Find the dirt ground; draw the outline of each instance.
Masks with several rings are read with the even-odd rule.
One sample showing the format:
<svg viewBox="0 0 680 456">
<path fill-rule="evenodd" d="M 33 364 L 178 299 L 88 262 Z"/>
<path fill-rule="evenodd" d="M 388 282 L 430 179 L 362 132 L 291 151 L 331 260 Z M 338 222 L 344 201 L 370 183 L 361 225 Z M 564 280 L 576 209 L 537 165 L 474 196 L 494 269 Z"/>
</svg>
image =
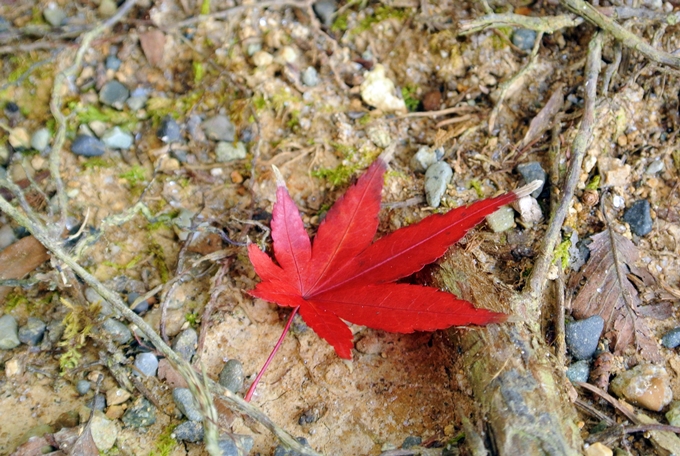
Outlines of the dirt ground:
<svg viewBox="0 0 680 456">
<path fill-rule="evenodd" d="M 565 176 L 572 141 L 583 113 L 584 61 L 595 27 L 585 24 L 542 35 L 534 62 L 523 77 L 512 79 L 532 61 L 532 48 L 512 38 L 518 27 L 502 26 L 461 36 L 461 23 L 484 15 L 483 2 L 354 1 L 331 6 L 332 17 L 303 3 L 206 1 L 199 5 L 179 0 L 140 1 L 113 27 L 93 39 L 76 73 L 61 86 L 59 110 L 66 116 L 60 170 L 68 200 L 68 235 L 78 234 L 68 250 L 95 277 L 122 296 L 154 290 L 144 320 L 170 340 L 191 326 L 204 338 L 194 362 L 216 380 L 226 361 L 239 360 L 245 373 L 244 394 L 281 334 L 290 311 L 247 295 L 259 280 L 244 248 L 247 240 L 271 247 L 268 229 L 276 187 L 271 165 L 278 166 L 312 236 L 329 207 L 389 143 L 397 146 L 385 179 L 379 236 L 420 220 L 426 216 L 524 185 L 516 165 L 536 161 L 552 176 Z M 446 332 L 393 334 L 354 325 L 353 361 L 343 360 L 298 317 L 251 402 L 291 435 L 305 438 L 316 451 L 327 455 L 465 454 L 463 423 L 455 405 L 471 394 L 463 373 L 454 368 L 458 352 Z M 639 248 L 638 266 L 654 279 L 637 287 L 644 305 L 664 304 L 664 319 L 645 319 L 675 397 L 680 396 L 680 368 L 675 351 L 658 345 L 662 336 L 680 324 L 676 305 L 680 295 L 679 116 L 677 71 L 654 63 L 608 38 L 603 51 L 604 72 L 614 68 L 608 90 L 598 92 L 596 127 L 562 239 L 585 239 L 609 226 Z M 55 259 L 10 277 L 14 264 L 2 264 L 3 277 L 36 279 L 31 285 L 4 287 L 1 315 L 13 315 L 22 327 L 31 316 L 53 324 L 81 319 L 75 335 L 44 340 L 40 345 L 0 351 L 0 454 L 10 454 L 31 436 L 84 425 L 94 390 L 80 397 L 74 384 L 103 373 L 102 393 L 121 387 L 109 366 L 129 369 L 136 354 L 150 347 L 143 337 L 118 347 L 100 328 L 103 317 L 84 300 L 85 287 Z M 107 1 L 52 2 L 3 0 L 0 4 L 2 58 L 0 84 L 6 175 L 29 188 L 30 204 L 53 224 L 55 215 L 48 212 L 58 188 L 49 175 L 49 147 L 40 153 L 11 135 L 49 129 L 53 145 L 59 125 L 49 110 L 55 76 L 74 63 L 84 32 L 111 15 Z M 117 410 L 104 409 L 119 431 L 117 441 L 102 454 L 206 454 L 202 443 L 176 442 L 166 437 L 181 420 L 171 397 L 172 381 L 151 376 Z M 463 247 L 477 258 L 479 271 L 518 290 L 524 285 L 547 225 L 551 185 L 537 198 L 544 215 L 539 223 L 524 223 L 516 213 L 517 226 L 496 234 L 483 224 L 467 236 Z M 411 159 L 422 146 L 440 147 L 454 172 L 439 209 L 426 206 L 423 172 L 415 169 Z M 668 51 L 679 48 L 677 26 L 663 20 L 675 11 L 674 3 L 641 2 L 650 17 L 619 19 L 636 34 Z M 70 147 L 84 125 L 93 130 L 116 126 L 133 135 L 133 146 L 91 157 L 75 155 Z M 220 432 L 253 437 L 252 454 L 273 454 L 279 441 L 261 425 L 218 404 Z M 408 109 L 398 113 L 368 105 L 360 85 L 380 63 Z M 219 161 L 218 144 L 195 124 L 222 114 L 236 127 L 232 144 L 245 147 L 245 155 Z M 112 79 L 144 93 L 143 107 L 109 108 L 100 101 L 102 87 Z M 158 408 L 154 425 L 138 428 L 123 425 L 119 416 L 139 396 L 152 396 Z M 540 17 L 566 13 L 555 1 L 490 3 L 494 12 Z M 624 209 L 643 198 L 651 204 L 652 231 L 638 237 L 622 219 Z M 558 113 L 543 122 L 543 133 L 522 144 L 529 125 L 557 90 L 566 98 Z M 636 433 L 609 444 L 636 454 L 666 454 Z M 612 357 L 611 375 L 623 371 L 644 360 L 634 344 Z M 156 133 L 168 114 L 181 128 L 180 138 L 167 145 Z M 545 301 L 546 339 L 554 343 L 554 302 Z M 64 12 L 63 26 L 52 26 L 43 14 L 51 7 Z M 579 426 L 586 439 L 599 421 L 585 413 Z M 408 437 L 421 438 L 417 452 L 397 452 Z M 4 213 L 0 221 L 20 236 L 27 234 Z M 621 420 L 612 407 L 592 399 L 605 415 Z M 80 356 L 73 365 L 64 366 L 64 353 Z M 567 317 L 576 291 L 567 288 Z M 116 70 L 105 60 L 111 55 L 120 61 Z M 556 143 L 562 147 L 556 161 L 550 155 Z M 569 284 L 573 260 L 562 275 Z M 599 199 L 608 204 L 603 217 Z M 609 337 L 599 347 L 608 351 Z"/>
</svg>

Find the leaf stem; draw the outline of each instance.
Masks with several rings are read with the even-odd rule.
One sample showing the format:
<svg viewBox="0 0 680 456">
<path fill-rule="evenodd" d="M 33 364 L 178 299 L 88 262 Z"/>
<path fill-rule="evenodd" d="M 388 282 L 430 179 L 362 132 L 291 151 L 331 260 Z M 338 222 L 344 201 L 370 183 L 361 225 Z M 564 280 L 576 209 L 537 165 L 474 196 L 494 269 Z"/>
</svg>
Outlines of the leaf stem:
<svg viewBox="0 0 680 456">
<path fill-rule="evenodd" d="M 244 400 L 249 403 L 261 378 L 276 354 L 282 343 L 286 335 L 289 330 L 293 320 L 299 309 L 299 306 L 294 308 L 290 315 L 285 327 L 280 337 L 266 361 L 247 392 Z"/>
</svg>

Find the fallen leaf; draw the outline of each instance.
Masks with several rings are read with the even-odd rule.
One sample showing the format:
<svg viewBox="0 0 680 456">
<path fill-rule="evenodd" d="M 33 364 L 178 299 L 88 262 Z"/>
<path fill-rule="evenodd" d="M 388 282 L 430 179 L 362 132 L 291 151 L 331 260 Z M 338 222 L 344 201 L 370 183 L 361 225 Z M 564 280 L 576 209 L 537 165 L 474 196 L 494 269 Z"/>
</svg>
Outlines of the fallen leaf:
<svg viewBox="0 0 680 456">
<path fill-rule="evenodd" d="M 36 239 L 32 236 L 27 236 L 15 242 L 1 251 L 0 252 L 0 279 L 20 279 L 49 259 L 49 255 L 43 245 Z M 11 291 L 12 287 L 0 287 L 0 300 L 3 300 L 6 295 Z"/>
<path fill-rule="evenodd" d="M 153 29 L 139 34 L 139 38 L 142 50 L 149 63 L 153 66 L 159 66 L 163 60 L 164 54 L 164 50 L 166 38 L 163 32 L 157 29 Z"/>
<path fill-rule="evenodd" d="M 562 107 L 564 98 L 563 91 L 563 84 L 558 84 L 550 98 L 546 104 L 536 116 L 531 120 L 529 128 L 524 137 L 516 149 L 523 149 L 540 137 L 550 126 L 551 122 Z"/>
<path fill-rule="evenodd" d="M 443 329 L 454 325 L 485 324 L 505 321 L 506 315 L 474 307 L 471 303 L 456 298 L 453 294 L 430 287 L 393 282 L 416 272 L 439 258 L 470 229 L 484 220 L 485 216 L 535 189 L 536 185 L 451 210 L 445 214 L 435 214 L 413 225 L 400 229 L 372 242 L 378 227 L 378 216 L 386 163 L 381 156 L 333 206 L 320 226 L 313 244 L 305 230 L 301 217 L 280 176 L 271 224 L 275 261 L 253 244 L 248 247 L 250 259 L 262 281 L 249 294 L 268 301 L 294 308 L 317 334 L 333 346 L 338 356 L 351 360 L 352 334 L 345 321 L 391 332 L 407 333 Z"/>
<path fill-rule="evenodd" d="M 572 304 L 573 316 L 578 319 L 587 318 L 594 315 L 600 315 L 605 321 L 605 334 L 613 343 L 614 353 L 619 354 L 634 341 L 643 358 L 652 361 L 660 361 L 661 357 L 657 344 L 640 312 L 641 301 L 638 291 L 628 277 L 629 271 L 641 277 L 646 274 L 635 266 L 639 253 L 637 247 L 628 239 L 608 229 L 592 237 L 592 243 L 588 246 L 591 251 L 590 259 L 583 269 L 572 277 L 569 285 L 572 290 L 580 289 Z"/>
</svg>

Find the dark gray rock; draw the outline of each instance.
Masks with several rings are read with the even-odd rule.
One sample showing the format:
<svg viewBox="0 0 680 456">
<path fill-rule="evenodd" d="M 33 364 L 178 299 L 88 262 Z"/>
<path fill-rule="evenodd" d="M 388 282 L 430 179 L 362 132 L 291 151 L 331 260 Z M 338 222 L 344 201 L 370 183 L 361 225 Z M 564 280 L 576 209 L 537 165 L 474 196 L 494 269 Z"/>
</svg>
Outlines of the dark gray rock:
<svg viewBox="0 0 680 456">
<path fill-rule="evenodd" d="M 20 341 L 18 337 L 18 327 L 16 319 L 11 315 L 5 315 L 0 318 L 0 349 L 7 350 L 12 349 L 20 345 Z"/>
<path fill-rule="evenodd" d="M 101 394 L 97 394 L 91 399 L 87 402 L 86 406 L 89 408 L 96 410 L 102 411 L 105 409 L 106 405 L 106 399 L 105 395 Z"/>
<path fill-rule="evenodd" d="M 188 328 L 177 335 L 173 343 L 172 348 L 184 359 L 189 363 L 196 352 L 196 350 L 198 339 L 198 335 L 195 329 L 191 328 Z"/>
<path fill-rule="evenodd" d="M 179 141 L 181 137 L 181 132 L 180 127 L 173 117 L 167 114 L 162 120 L 159 128 L 157 131 L 157 137 L 162 141 L 167 144 L 174 142 Z"/>
<path fill-rule="evenodd" d="M 141 353 L 136 356 L 134 364 L 137 369 L 145 376 L 155 376 L 159 365 L 158 358 L 152 353 L 149 352 L 145 353 Z"/>
<path fill-rule="evenodd" d="M 604 327 L 604 320 L 599 315 L 595 315 L 586 319 L 572 322 L 567 324 L 565 328 L 565 335 L 566 343 L 570 353 L 577 359 L 588 359 L 592 357 L 596 350 L 599 339 Z"/>
<path fill-rule="evenodd" d="M 108 55 L 105 61 L 105 65 L 106 69 L 116 71 L 120 68 L 122 61 L 114 55 Z"/>
<path fill-rule="evenodd" d="M 292 450 L 287 449 L 281 445 L 276 447 L 273 456 L 302 456 L 299 452 Z M 307 439 L 303 437 L 299 437 L 295 439 L 304 446 L 309 446 Z"/>
<path fill-rule="evenodd" d="M 409 436 L 403 441 L 402 445 L 402 449 L 409 449 L 418 446 L 422 443 L 422 438 L 418 436 Z"/>
<path fill-rule="evenodd" d="M 443 161 L 439 161 L 429 166 L 425 174 L 425 189 L 427 202 L 429 206 L 435 208 L 439 206 L 443 195 L 445 194 L 447 186 L 451 180 L 453 173 L 451 166 L 447 163 Z"/>
<path fill-rule="evenodd" d="M 139 299 L 141 295 L 136 292 L 129 293 L 127 298 L 128 304 L 135 313 L 142 314 L 148 311 L 150 307 L 148 300 L 141 300 L 133 309 L 131 306 Z"/>
<path fill-rule="evenodd" d="M 235 359 L 230 359 L 225 365 L 219 375 L 219 379 L 218 380 L 221 385 L 232 392 L 236 393 L 242 389 L 244 381 L 244 371 L 241 362 Z"/>
<path fill-rule="evenodd" d="M 672 349 L 680 346 L 680 326 L 669 331 L 662 337 L 661 342 L 662 345 L 667 348 Z"/>
<path fill-rule="evenodd" d="M 233 142 L 235 139 L 235 135 L 236 131 L 235 127 L 227 116 L 223 115 L 218 115 L 203 122 L 201 125 L 203 131 L 207 137 L 213 140 L 228 142 Z"/>
<path fill-rule="evenodd" d="M 89 157 L 100 156 L 105 153 L 105 146 L 103 142 L 93 136 L 85 135 L 78 135 L 73 141 L 71 145 L 71 150 L 74 154 Z"/>
<path fill-rule="evenodd" d="M 192 421 L 185 421 L 176 427 L 173 432 L 176 440 L 181 441 L 186 441 L 196 443 L 202 441 L 204 436 L 204 429 L 202 424 L 198 422 Z"/>
<path fill-rule="evenodd" d="M 82 396 L 89 392 L 91 385 L 89 381 L 82 379 L 81 378 L 76 384 L 75 388 L 78 394 Z"/>
<path fill-rule="evenodd" d="M 512 37 L 512 43 L 516 46 L 523 50 L 528 51 L 532 51 L 536 38 L 537 34 L 534 30 L 524 29 L 518 29 L 513 32 Z"/>
<path fill-rule="evenodd" d="M 142 397 L 139 397 L 124 414 L 122 420 L 126 426 L 137 428 L 146 427 L 155 423 L 156 419 L 156 414 L 154 406 L 146 399 Z"/>
<path fill-rule="evenodd" d="M 647 234 L 652 230 L 653 222 L 651 217 L 650 204 L 647 200 L 638 200 L 629 207 L 625 212 L 623 216 L 623 221 L 629 224 L 632 233 L 638 236 L 643 236 Z"/>
<path fill-rule="evenodd" d="M 104 331 L 108 333 L 113 341 L 120 344 L 125 344 L 132 340 L 132 334 L 129 328 L 124 324 L 116 320 L 109 318 L 102 323 L 102 327 Z"/>
<path fill-rule="evenodd" d="M 188 388 L 175 388 L 172 393 L 173 399 L 180 412 L 190 420 L 193 421 L 199 422 L 203 420 L 203 416 L 191 392 Z"/>
<path fill-rule="evenodd" d="M 230 435 L 221 435 L 218 441 L 218 446 L 221 452 L 221 456 L 241 456 L 245 454 L 249 454 L 254 445 L 254 441 L 252 437 L 248 435 L 243 435 L 234 434 Z"/>
<path fill-rule="evenodd" d="M 125 101 L 130 97 L 130 91 L 122 84 L 115 80 L 111 80 L 103 85 L 99 93 L 99 101 L 103 104 L 107 105 L 119 110 L 123 109 L 125 105 Z"/>
<path fill-rule="evenodd" d="M 21 327 L 18 332 L 18 338 L 22 343 L 33 346 L 38 345 L 42 340 L 46 330 L 47 325 L 43 321 L 38 318 L 32 317 L 27 318 L 27 324 Z"/>
<path fill-rule="evenodd" d="M 323 25 L 327 27 L 331 26 L 333 21 L 333 17 L 337 9 L 337 0 L 317 0 L 313 5 L 313 9 L 315 13 Z"/>
<path fill-rule="evenodd" d="M 534 161 L 517 165 L 516 169 L 518 173 L 522 176 L 526 184 L 528 184 L 536 180 L 541 180 L 544 184 L 532 193 L 530 194 L 536 199 L 541 193 L 545 185 L 547 175 L 545 171 L 542 167 L 540 163 Z"/>
<path fill-rule="evenodd" d="M 576 362 L 569 366 L 566 372 L 567 378 L 572 382 L 587 382 L 589 378 L 590 371 L 590 367 L 589 362 L 585 360 L 581 360 Z"/>
</svg>

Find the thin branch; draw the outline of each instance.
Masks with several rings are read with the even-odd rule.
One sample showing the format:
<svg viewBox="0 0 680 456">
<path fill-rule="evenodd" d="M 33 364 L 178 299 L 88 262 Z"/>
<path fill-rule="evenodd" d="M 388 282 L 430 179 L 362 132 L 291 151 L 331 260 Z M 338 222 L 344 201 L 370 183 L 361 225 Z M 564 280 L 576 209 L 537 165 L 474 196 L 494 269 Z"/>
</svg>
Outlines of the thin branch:
<svg viewBox="0 0 680 456">
<path fill-rule="evenodd" d="M 460 35 L 465 35 L 481 31 L 490 28 L 509 27 L 518 27 L 533 30 L 537 32 L 551 34 L 560 29 L 571 27 L 575 27 L 583 23 L 583 19 L 577 16 L 571 14 L 555 16 L 535 17 L 527 16 L 516 14 L 489 14 L 477 19 L 460 21 L 458 30 Z"/>
<path fill-rule="evenodd" d="M 581 172 L 583 159 L 593 135 L 595 120 L 595 111 L 597 80 L 601 65 L 601 54 L 603 42 L 603 34 L 599 32 L 590 40 L 585 72 L 585 105 L 581 125 L 571 147 L 571 161 L 559 204 L 552 214 L 548 228 L 544 236 L 541 248 L 541 254 L 535 264 L 528 282 L 523 292 L 527 296 L 533 294 L 537 303 L 547 284 L 548 271 L 553 260 L 554 249 L 559 239 L 562 227 L 572 200 Z"/>
</svg>

